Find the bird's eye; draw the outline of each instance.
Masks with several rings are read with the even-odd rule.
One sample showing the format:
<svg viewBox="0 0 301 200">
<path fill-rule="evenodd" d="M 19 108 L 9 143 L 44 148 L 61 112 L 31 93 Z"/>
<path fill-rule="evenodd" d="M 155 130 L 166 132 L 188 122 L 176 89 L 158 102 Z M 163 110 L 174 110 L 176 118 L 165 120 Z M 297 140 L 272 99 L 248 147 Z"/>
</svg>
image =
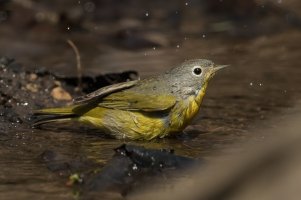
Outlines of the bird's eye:
<svg viewBox="0 0 301 200">
<path fill-rule="evenodd" d="M 199 76 L 202 72 L 202 70 L 199 66 L 195 66 L 193 69 L 193 74 Z"/>
</svg>

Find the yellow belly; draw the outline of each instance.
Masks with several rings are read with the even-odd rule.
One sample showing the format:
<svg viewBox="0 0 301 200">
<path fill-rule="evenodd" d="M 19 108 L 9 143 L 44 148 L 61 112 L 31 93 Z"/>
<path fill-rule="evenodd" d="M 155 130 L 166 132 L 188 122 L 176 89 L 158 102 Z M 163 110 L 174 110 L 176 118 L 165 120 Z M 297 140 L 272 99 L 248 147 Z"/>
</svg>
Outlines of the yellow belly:
<svg viewBox="0 0 301 200">
<path fill-rule="evenodd" d="M 87 123 L 93 124 L 93 125 L 102 129 L 108 133 L 118 138 L 143 139 L 150 140 L 156 137 L 161 137 L 159 136 L 164 135 L 168 130 L 168 125 L 167 120 L 163 117 L 152 117 L 139 112 L 109 109 L 105 108 L 98 107 L 93 109 L 80 118 L 80 121 Z"/>
<path fill-rule="evenodd" d="M 204 95 L 204 91 L 200 91 L 197 96 L 192 96 L 182 101 L 177 102 L 175 106 L 171 110 L 169 113 L 160 113 L 155 115 L 151 115 L 147 113 L 129 111 L 99 107 L 94 108 L 80 117 L 79 121 L 92 124 L 97 127 L 102 129 L 117 138 L 122 138 L 139 139 L 150 140 L 156 137 L 163 137 L 173 133 L 182 131 L 189 123 L 192 119 L 198 112 Z"/>
</svg>

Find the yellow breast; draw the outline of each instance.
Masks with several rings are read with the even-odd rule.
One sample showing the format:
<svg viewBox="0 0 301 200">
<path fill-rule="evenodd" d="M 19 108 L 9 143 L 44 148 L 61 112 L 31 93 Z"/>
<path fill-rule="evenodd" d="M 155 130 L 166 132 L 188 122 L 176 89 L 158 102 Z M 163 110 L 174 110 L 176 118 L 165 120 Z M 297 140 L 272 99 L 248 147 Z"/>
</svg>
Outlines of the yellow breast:
<svg viewBox="0 0 301 200">
<path fill-rule="evenodd" d="M 181 131 L 188 125 L 198 112 L 204 96 L 206 90 L 207 84 L 205 84 L 195 97 L 194 95 L 193 95 L 184 100 L 179 102 L 171 112 L 170 119 L 170 132 L 177 132 Z"/>
</svg>

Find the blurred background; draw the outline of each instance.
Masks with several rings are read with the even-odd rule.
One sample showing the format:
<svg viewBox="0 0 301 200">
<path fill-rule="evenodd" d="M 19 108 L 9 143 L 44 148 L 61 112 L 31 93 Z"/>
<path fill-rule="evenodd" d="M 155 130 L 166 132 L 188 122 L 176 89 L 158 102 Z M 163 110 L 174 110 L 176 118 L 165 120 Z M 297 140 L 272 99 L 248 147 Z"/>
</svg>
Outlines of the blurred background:
<svg viewBox="0 0 301 200">
<path fill-rule="evenodd" d="M 208 58 L 228 64 L 233 64 L 232 59 L 227 58 L 230 56 L 235 58 L 247 49 L 254 51 L 261 45 L 276 46 L 283 49 L 285 42 L 275 38 L 271 44 L 269 38 L 287 31 L 296 36 L 301 26 L 300 12 L 301 6 L 297 0 L 253 0 L 249 1 L 229 0 L 192 0 L 188 1 L 180 0 L 154 1 L 116 0 L 68 0 L 64 1 L 22 0 L 0 0 L 0 30 L 1 37 L 0 41 L 1 47 L 0 54 L 15 58 L 19 61 L 29 66 L 38 65 L 49 67 L 63 73 L 73 73 L 74 55 L 71 49 L 66 43 L 66 39 L 71 39 L 80 50 L 86 73 L 120 71 L 124 69 L 137 69 L 143 74 L 153 72 L 154 68 L 158 69 L 169 66 L 190 58 Z M 277 53 L 285 54 L 285 49 Z"/>
<path fill-rule="evenodd" d="M 270 128 L 279 129 L 283 127 L 279 121 L 289 122 L 288 113 L 297 113 L 293 118 L 300 117 L 298 107 L 301 94 L 301 49 L 301 2 L 297 0 L 167 0 L 163 1 L 127 0 L 0 0 L 0 56 L 6 56 L 14 59 L 28 70 L 43 68 L 60 75 L 76 76 L 76 61 L 73 49 L 68 45 L 67 40 L 72 40 L 79 50 L 82 62 L 83 75 L 93 75 L 130 70 L 137 71 L 142 78 L 163 72 L 173 66 L 187 59 L 198 58 L 210 59 L 218 64 L 228 64 L 232 66 L 218 73 L 211 82 L 200 113 L 179 138 L 170 138 L 149 142 L 132 142 L 146 147 L 175 149 L 177 154 L 196 158 L 203 158 L 212 161 L 243 151 L 246 146 L 241 144 L 251 141 L 264 144 L 275 136 L 273 131 L 258 131 Z M 98 161 L 104 165 L 113 154 L 112 149 L 124 142 L 106 138 L 80 131 L 61 129 L 59 134 L 54 130 L 38 131 L 29 129 L 11 129 L 0 136 L 0 167 L 0 199 L 19 199 L 43 197 L 48 198 L 73 198 L 70 189 L 62 187 L 63 181 L 48 171 L 43 164 L 37 162 L 36 157 L 47 148 L 69 155 L 78 154 Z M 287 129 L 281 129 L 284 135 Z M 300 130 L 298 126 L 293 130 Z"/>
</svg>

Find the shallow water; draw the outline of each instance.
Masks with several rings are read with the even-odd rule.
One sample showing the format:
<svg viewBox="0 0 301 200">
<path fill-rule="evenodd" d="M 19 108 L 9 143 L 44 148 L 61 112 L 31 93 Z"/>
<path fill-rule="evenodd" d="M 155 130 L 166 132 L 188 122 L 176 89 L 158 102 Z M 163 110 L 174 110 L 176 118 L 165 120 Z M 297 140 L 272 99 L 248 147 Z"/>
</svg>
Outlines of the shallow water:
<svg viewBox="0 0 301 200">
<path fill-rule="evenodd" d="M 250 135 L 251 131 L 262 127 L 277 126 L 268 120 L 276 116 L 279 117 L 288 110 L 292 108 L 301 95 L 301 70 L 300 51 L 301 35 L 299 30 L 285 30 L 285 31 L 269 35 L 260 35 L 252 38 L 244 39 L 219 35 L 194 36 L 190 37 L 184 35 L 174 36 L 175 44 L 166 47 L 134 51 L 122 50 L 107 46 L 102 44 L 101 40 L 95 40 L 96 35 L 89 36 L 79 33 L 67 35 L 77 42 L 83 59 L 84 73 L 89 74 L 112 72 L 118 72 L 126 70 L 137 70 L 143 78 L 153 74 L 161 73 L 170 67 L 186 59 L 195 58 L 208 58 L 219 64 L 228 64 L 232 66 L 219 72 L 211 82 L 200 112 L 191 125 L 178 137 L 160 139 L 148 142 L 138 141 L 122 141 L 108 138 L 93 129 L 69 127 L 54 128 L 46 130 L 31 129 L 13 128 L 9 130 L 2 130 L 0 134 L 0 199 L 35 199 L 72 198 L 72 189 L 64 187 L 65 179 L 61 179 L 60 175 L 50 172 L 40 160 L 39 155 L 47 148 L 66 155 L 81 155 L 103 164 L 114 154 L 113 149 L 124 143 L 140 144 L 146 147 L 175 149 L 176 154 L 184 155 L 195 158 L 215 159 L 220 153 L 229 153 L 241 150 L 239 144 L 232 146 L 239 141 L 254 140 L 266 140 L 262 135 Z M 2 38 L 0 42 L 5 46 L 10 46 L 9 51 L 18 61 L 30 66 L 38 65 L 46 67 L 63 74 L 74 74 L 74 54 L 61 38 L 54 43 L 51 38 L 42 42 L 37 42 L 32 37 L 25 41 L 8 34 L 6 40 Z M 19 47 L 24 48 L 28 45 L 32 46 L 28 52 L 21 51 Z"/>
</svg>

